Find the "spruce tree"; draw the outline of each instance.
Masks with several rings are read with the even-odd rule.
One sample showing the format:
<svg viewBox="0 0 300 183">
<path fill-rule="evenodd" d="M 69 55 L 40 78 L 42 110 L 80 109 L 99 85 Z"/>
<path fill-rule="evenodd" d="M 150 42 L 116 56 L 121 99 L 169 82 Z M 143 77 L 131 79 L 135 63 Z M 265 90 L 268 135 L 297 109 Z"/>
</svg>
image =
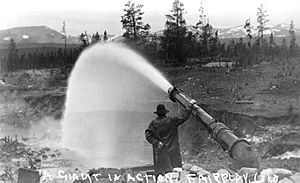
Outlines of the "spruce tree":
<svg viewBox="0 0 300 183">
<path fill-rule="evenodd" d="M 275 45 L 273 33 L 271 33 L 270 36 L 269 40 L 269 44 L 270 46 L 274 46 Z"/>
<path fill-rule="evenodd" d="M 64 39 L 64 47 L 65 45 L 64 52 L 64 58 L 65 56 L 64 61 L 66 65 L 67 61 L 67 38 L 66 25 L 64 20 L 63 23 L 63 24 L 61 32 L 62 32 L 63 36 L 62 38 Z"/>
<path fill-rule="evenodd" d="M 138 40 L 139 38 L 143 37 L 145 33 L 148 34 L 150 27 L 149 23 L 145 25 L 142 20 L 142 15 L 145 13 L 141 11 L 143 6 L 144 5 L 138 4 L 137 5 L 130 0 L 125 4 L 125 8 L 124 10 L 125 14 L 122 16 L 121 17 L 122 28 L 125 29 L 125 34 L 124 32 L 123 37 L 134 40 Z"/>
<path fill-rule="evenodd" d="M 288 48 L 287 43 L 285 38 L 283 38 L 281 45 L 281 56 L 283 57 L 287 57 L 288 55 Z"/>
<path fill-rule="evenodd" d="M 204 56 L 208 56 L 209 54 L 210 47 L 209 43 L 211 39 L 212 41 L 213 28 L 208 22 L 207 24 L 203 26 L 201 30 L 202 30 L 202 32 L 200 36 L 201 45 L 202 55 Z"/>
<path fill-rule="evenodd" d="M 289 27 L 290 43 L 289 48 L 289 52 L 290 56 L 295 56 L 297 52 L 296 38 L 295 34 L 295 30 L 293 21 L 292 20 Z"/>
<path fill-rule="evenodd" d="M 263 47 L 264 42 L 263 38 L 264 34 L 264 30 L 267 28 L 265 27 L 266 23 L 270 20 L 267 19 L 268 15 L 266 10 L 264 10 L 264 8 L 262 4 L 261 4 L 259 8 L 258 7 L 257 17 L 258 27 L 257 25 L 258 33 L 258 39 L 260 40 L 259 43 L 260 47 Z"/>
<path fill-rule="evenodd" d="M 199 16 L 199 20 L 196 24 L 195 28 L 200 32 L 196 34 L 200 40 L 200 42 L 198 45 L 198 52 L 200 56 L 207 56 L 211 53 L 209 53 L 211 43 L 215 44 L 213 42 L 217 40 L 212 37 L 213 31 L 213 27 L 209 24 L 208 17 L 204 12 L 204 10 L 202 2 L 201 3 L 199 11 L 200 15 Z M 216 35 L 215 37 L 217 37 Z"/>
<path fill-rule="evenodd" d="M 16 68 L 16 64 L 18 59 L 18 55 L 17 51 L 16 44 L 13 38 L 11 39 L 10 40 L 8 51 L 8 65 L 7 67 L 9 71 L 14 71 Z"/>
<path fill-rule="evenodd" d="M 172 7 L 171 14 L 166 15 L 167 21 L 166 19 L 165 28 L 161 42 L 162 47 L 165 53 L 165 57 L 168 59 L 172 60 L 173 64 L 177 66 L 186 63 L 187 51 L 185 48 L 186 43 L 187 39 L 187 33 L 186 22 L 183 16 L 184 12 L 184 7 L 183 3 L 178 0 L 175 0 Z"/>
<path fill-rule="evenodd" d="M 246 30 L 247 36 L 249 39 L 248 43 L 248 47 L 251 47 L 252 33 L 252 27 L 250 21 L 250 19 L 247 19 L 245 22 L 244 29 Z"/>
<path fill-rule="evenodd" d="M 89 45 L 90 44 L 88 36 L 86 30 L 85 33 L 81 33 L 79 37 L 79 40 L 81 44 L 81 48 L 83 49 Z"/>
<path fill-rule="evenodd" d="M 97 31 L 96 33 L 92 35 L 91 43 L 93 44 L 99 42 L 101 40 L 100 37 L 99 33 Z"/>
<path fill-rule="evenodd" d="M 211 57 L 215 57 L 219 55 L 220 42 L 218 36 L 218 31 L 215 31 L 214 35 L 215 33 L 215 35 L 213 38 L 212 35 L 209 39 L 209 54 Z"/>
<path fill-rule="evenodd" d="M 204 26 L 202 25 L 206 25 L 208 22 L 208 18 L 206 14 L 204 12 L 204 8 L 202 2 L 200 2 L 200 7 L 199 11 L 200 15 L 199 16 L 199 20 L 196 25 L 196 27 L 199 27 L 197 28 Z"/>
<path fill-rule="evenodd" d="M 106 41 L 108 40 L 108 36 L 106 31 L 105 29 L 103 36 L 103 40 Z"/>
<path fill-rule="evenodd" d="M 274 39 L 273 33 L 270 34 L 269 43 L 269 54 L 271 57 L 272 61 L 273 61 L 275 53 L 274 52 L 275 47 L 276 45 Z"/>
</svg>

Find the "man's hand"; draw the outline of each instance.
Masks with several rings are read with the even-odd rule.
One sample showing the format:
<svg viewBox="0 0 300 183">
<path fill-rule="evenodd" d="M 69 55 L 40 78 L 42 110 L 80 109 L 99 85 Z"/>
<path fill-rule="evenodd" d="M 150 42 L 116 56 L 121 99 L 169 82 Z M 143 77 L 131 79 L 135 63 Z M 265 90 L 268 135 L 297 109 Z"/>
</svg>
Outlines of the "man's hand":
<svg viewBox="0 0 300 183">
<path fill-rule="evenodd" d="M 161 142 L 159 142 L 158 145 L 158 149 L 161 149 L 162 148 L 164 144 Z"/>
</svg>

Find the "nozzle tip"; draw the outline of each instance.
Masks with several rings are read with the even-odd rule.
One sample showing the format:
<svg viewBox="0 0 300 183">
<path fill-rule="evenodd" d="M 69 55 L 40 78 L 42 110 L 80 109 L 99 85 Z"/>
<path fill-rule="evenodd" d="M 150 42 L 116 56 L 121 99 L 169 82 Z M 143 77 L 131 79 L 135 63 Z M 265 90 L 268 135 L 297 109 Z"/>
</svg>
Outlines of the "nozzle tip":
<svg viewBox="0 0 300 183">
<path fill-rule="evenodd" d="M 174 87 L 170 87 L 167 92 L 168 92 L 169 95 L 174 89 Z"/>
<path fill-rule="evenodd" d="M 175 87 L 170 87 L 168 90 L 169 97 L 172 102 L 176 102 L 175 96 L 177 92 L 178 94 L 179 90 Z"/>
</svg>

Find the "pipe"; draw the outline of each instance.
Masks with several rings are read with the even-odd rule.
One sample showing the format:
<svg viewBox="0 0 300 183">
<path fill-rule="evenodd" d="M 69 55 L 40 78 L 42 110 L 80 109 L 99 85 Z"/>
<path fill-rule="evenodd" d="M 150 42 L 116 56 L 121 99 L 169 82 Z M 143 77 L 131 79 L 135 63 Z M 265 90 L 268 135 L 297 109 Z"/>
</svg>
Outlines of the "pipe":
<svg viewBox="0 0 300 183">
<path fill-rule="evenodd" d="M 232 169 L 238 170 L 243 167 L 259 168 L 257 152 L 256 154 L 250 144 L 246 139 L 239 138 L 233 134 L 231 130 L 226 126 L 222 123 L 216 121 L 216 120 L 200 107 L 197 105 L 195 100 L 190 98 L 183 94 L 182 90 L 172 87 L 168 89 L 169 98 L 173 102 L 179 103 L 185 108 L 192 108 L 192 113 L 199 121 L 203 123 L 207 130 L 211 133 L 214 140 L 215 140 L 222 146 L 223 150 L 228 151 L 229 155 L 233 160 Z"/>
</svg>

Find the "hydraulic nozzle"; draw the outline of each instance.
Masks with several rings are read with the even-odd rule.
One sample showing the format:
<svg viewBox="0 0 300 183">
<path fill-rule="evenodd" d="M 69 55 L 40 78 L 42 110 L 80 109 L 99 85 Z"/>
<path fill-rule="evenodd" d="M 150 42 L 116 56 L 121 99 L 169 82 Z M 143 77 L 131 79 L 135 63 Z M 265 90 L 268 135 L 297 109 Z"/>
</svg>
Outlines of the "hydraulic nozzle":
<svg viewBox="0 0 300 183">
<path fill-rule="evenodd" d="M 234 162 L 235 169 L 238 169 L 242 167 L 253 167 L 258 168 L 258 159 L 256 154 L 251 147 L 249 142 L 244 139 L 236 137 L 228 127 L 222 123 L 218 122 L 211 116 L 199 106 L 196 103 L 196 101 L 183 94 L 183 91 L 175 87 L 170 87 L 168 90 L 169 97 L 172 102 L 176 102 L 180 104 L 186 108 L 190 108 L 192 104 L 193 112 L 194 116 L 198 119 L 198 121 L 202 122 L 207 129 L 212 135 L 213 138 L 221 145 L 224 150 L 227 150 L 231 158 L 233 158 Z"/>
</svg>

